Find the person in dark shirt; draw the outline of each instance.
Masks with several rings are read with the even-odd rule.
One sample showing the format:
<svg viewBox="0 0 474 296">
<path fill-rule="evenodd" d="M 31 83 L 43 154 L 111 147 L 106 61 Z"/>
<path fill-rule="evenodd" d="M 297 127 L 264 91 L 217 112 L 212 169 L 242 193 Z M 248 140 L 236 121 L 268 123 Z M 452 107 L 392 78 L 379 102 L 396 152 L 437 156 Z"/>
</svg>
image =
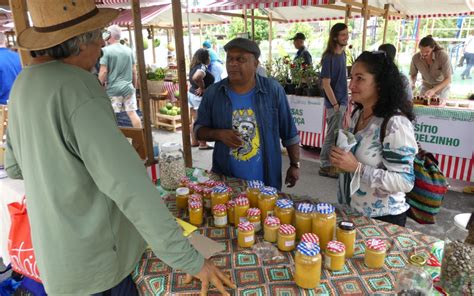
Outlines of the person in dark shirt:
<svg viewBox="0 0 474 296">
<path fill-rule="evenodd" d="M 293 43 L 296 49 L 298 49 L 298 50 L 294 59 L 295 61 L 299 58 L 303 58 L 303 64 L 308 65 L 312 65 L 312 57 L 308 50 L 306 48 L 304 44 L 306 38 L 304 34 L 300 32 L 296 33 L 294 37 L 289 40 L 293 40 Z"/>
</svg>

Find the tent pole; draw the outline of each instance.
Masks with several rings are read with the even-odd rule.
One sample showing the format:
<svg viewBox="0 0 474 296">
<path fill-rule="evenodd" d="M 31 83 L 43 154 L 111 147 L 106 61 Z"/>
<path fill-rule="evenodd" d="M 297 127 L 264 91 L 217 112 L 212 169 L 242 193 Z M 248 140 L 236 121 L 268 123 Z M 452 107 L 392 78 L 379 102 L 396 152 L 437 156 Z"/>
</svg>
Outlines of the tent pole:
<svg viewBox="0 0 474 296">
<path fill-rule="evenodd" d="M 402 24 L 403 22 L 401 18 L 398 22 L 399 22 L 399 29 L 397 33 L 396 43 L 395 46 L 397 50 L 396 52 L 400 52 L 401 45 L 401 41 L 400 41 L 403 36 L 402 35 L 402 31 L 403 29 Z"/>
<path fill-rule="evenodd" d="M 419 34 L 421 23 L 421 21 L 418 16 L 416 19 L 417 23 L 415 30 L 415 42 L 414 47 L 413 54 L 416 54 L 417 50 L 417 46 L 419 41 Z"/>
<path fill-rule="evenodd" d="M 382 44 L 385 44 L 386 42 L 386 38 L 388 26 L 389 19 L 388 19 L 390 7 L 390 4 L 385 4 L 384 7 L 385 11 L 384 16 L 384 24 L 383 39 Z"/>
<path fill-rule="evenodd" d="M 244 21 L 244 31 L 247 32 L 248 32 L 247 16 L 247 14 L 246 9 L 243 9 Z"/>
<path fill-rule="evenodd" d="M 152 43 L 151 41 L 152 45 L 152 51 L 153 59 L 153 63 L 156 64 L 156 52 L 154 42 L 155 38 L 154 33 L 154 27 L 152 26 L 150 26 L 151 31 Z"/>
<path fill-rule="evenodd" d="M 272 45 L 273 29 L 272 12 L 269 12 L 268 16 L 269 18 L 269 51 L 268 64 L 271 65 L 272 63 Z"/>
<path fill-rule="evenodd" d="M 351 12 L 352 6 L 348 4 L 346 5 L 345 18 L 345 22 L 343 22 L 347 25 L 348 25 L 350 17 L 351 17 Z"/>
<path fill-rule="evenodd" d="M 190 63 L 191 61 L 193 56 L 192 47 L 192 43 L 191 26 L 190 19 L 189 4 L 189 0 L 187 0 L 187 13 L 186 15 L 187 19 L 188 37 L 188 42 L 189 58 Z M 188 107 L 185 108 L 188 109 Z"/>
<path fill-rule="evenodd" d="M 27 9 L 26 0 L 10 0 L 9 4 L 12 11 L 12 17 L 13 17 L 15 33 L 17 34 L 22 31 L 29 27 L 29 22 L 27 13 Z M 22 65 L 24 66 L 28 65 L 31 61 L 31 57 L 28 51 L 19 49 L 20 56 Z"/>
<path fill-rule="evenodd" d="M 181 110 L 182 132 L 183 152 L 184 150 L 185 163 L 186 167 L 192 167 L 192 159 L 190 137 L 189 109 L 188 105 L 186 71 L 186 66 L 184 50 L 183 35 L 183 27 L 180 0 L 172 0 L 172 7 L 174 30 L 176 49 L 177 64 L 179 87 Z M 192 34 L 190 30 L 188 34 Z"/>
<path fill-rule="evenodd" d="M 145 144 L 147 157 L 146 161 L 146 165 L 150 166 L 156 163 L 154 156 L 152 137 L 150 114 L 150 103 L 145 71 L 144 47 L 142 30 L 141 17 L 140 4 L 139 0 L 132 0 L 132 10 L 134 25 L 135 35 L 136 55 L 138 63 L 138 70 L 140 86 L 140 94 L 142 101 L 143 110 L 144 128 Z"/>
<path fill-rule="evenodd" d="M 127 27 L 129 35 L 129 47 L 132 48 L 134 47 L 132 37 L 131 29 L 130 25 L 127 25 Z"/>
<path fill-rule="evenodd" d="M 368 0 L 363 0 L 363 6 L 364 6 L 362 11 L 363 21 L 363 26 L 362 33 L 363 31 L 362 42 L 362 51 L 364 51 L 366 46 L 367 28 L 367 23 L 369 15 L 368 4 Z"/>
<path fill-rule="evenodd" d="M 251 9 L 251 20 L 252 36 L 252 40 L 255 41 L 255 18 L 254 9 Z"/>
<path fill-rule="evenodd" d="M 199 28 L 200 44 L 204 43 L 203 42 L 203 36 L 202 25 L 202 21 L 200 17 L 199 20 Z"/>
</svg>

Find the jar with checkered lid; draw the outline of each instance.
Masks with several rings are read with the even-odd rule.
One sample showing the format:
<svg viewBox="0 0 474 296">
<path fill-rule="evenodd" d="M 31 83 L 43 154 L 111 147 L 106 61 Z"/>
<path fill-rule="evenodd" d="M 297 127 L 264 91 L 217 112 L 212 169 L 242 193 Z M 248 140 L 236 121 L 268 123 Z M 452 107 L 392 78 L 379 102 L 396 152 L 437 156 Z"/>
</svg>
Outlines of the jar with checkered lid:
<svg viewBox="0 0 474 296">
<path fill-rule="evenodd" d="M 235 204 L 234 200 L 230 200 L 226 203 L 227 211 L 228 222 L 230 225 L 234 225 L 235 208 Z"/>
<path fill-rule="evenodd" d="M 249 208 L 247 212 L 247 220 L 253 224 L 255 229 L 255 232 L 259 232 L 262 228 L 261 223 L 261 212 L 259 208 Z"/>
<path fill-rule="evenodd" d="M 278 234 L 277 245 L 279 250 L 284 251 L 292 251 L 295 247 L 296 230 L 295 227 L 289 224 L 281 224 L 279 228 Z"/>
<path fill-rule="evenodd" d="M 188 207 L 189 189 L 185 187 L 180 187 L 176 189 L 176 207 L 179 209 L 184 209 L 184 210 Z"/>
<path fill-rule="evenodd" d="M 212 189 L 208 187 L 201 186 L 199 193 L 203 196 L 203 203 L 204 209 L 209 210 L 211 209 L 211 197 Z"/>
<path fill-rule="evenodd" d="M 241 194 L 236 198 L 234 199 L 235 205 L 234 215 L 234 219 L 235 223 L 241 223 L 239 222 L 247 221 L 247 211 L 249 208 L 249 201 L 246 195 L 245 194 Z"/>
<path fill-rule="evenodd" d="M 335 208 L 333 205 L 326 203 L 320 203 L 316 205 L 316 210 L 313 216 L 312 225 L 312 232 L 318 235 L 320 242 L 320 249 L 325 250 L 328 242 L 334 239 L 335 232 L 336 226 L 336 215 Z"/>
<path fill-rule="evenodd" d="M 196 201 L 190 201 L 188 205 L 189 209 L 189 222 L 194 225 L 197 226 L 201 226 L 203 222 L 203 213 L 202 202 Z"/>
<path fill-rule="evenodd" d="M 179 187 L 187 187 L 191 182 L 190 178 L 186 176 L 179 178 Z"/>
<path fill-rule="evenodd" d="M 279 199 L 276 201 L 275 212 L 274 210 L 275 216 L 279 218 L 282 224 L 293 224 L 294 209 L 293 205 L 293 201 L 287 198 L 282 198 L 284 199 Z"/>
<path fill-rule="evenodd" d="M 382 239 L 373 238 L 371 239 L 367 239 L 365 243 L 365 250 L 364 261 L 366 266 L 370 268 L 377 269 L 383 267 L 386 255 L 387 248 L 385 243 Z"/>
<path fill-rule="evenodd" d="M 219 204 L 213 207 L 213 208 L 214 226 L 219 227 L 223 227 L 227 226 L 227 209 L 225 205 Z"/>
<path fill-rule="evenodd" d="M 258 207 L 261 211 L 261 216 L 263 221 L 269 215 L 273 215 L 275 204 L 278 197 L 278 192 L 276 188 L 267 186 L 262 188 L 261 188 L 258 200 Z"/>
<path fill-rule="evenodd" d="M 341 242 L 333 240 L 333 241 L 328 242 L 327 247 L 325 253 L 325 266 L 328 270 L 335 271 L 339 271 L 343 269 L 344 268 L 345 260 L 345 245 Z"/>
<path fill-rule="evenodd" d="M 319 245 L 311 242 L 300 242 L 297 247 L 297 250 L 295 256 L 295 272 L 294 277 L 296 285 L 302 288 L 307 289 L 313 289 L 318 288 L 320 284 L 321 272 L 321 264 L 322 262 Z"/>
<path fill-rule="evenodd" d="M 272 243 L 277 242 L 278 235 L 278 231 L 280 226 L 280 221 L 277 217 L 273 216 L 269 216 L 265 219 L 264 224 L 264 240 Z"/>
<path fill-rule="evenodd" d="M 231 188 L 225 185 L 218 185 L 212 188 L 211 199 L 211 207 L 213 207 L 218 204 L 225 204 L 230 200 L 231 196 Z"/>
<path fill-rule="evenodd" d="M 260 189 L 264 187 L 264 183 L 262 181 L 258 180 L 251 180 L 253 181 L 248 181 L 247 184 L 246 193 L 249 200 L 250 206 L 251 207 L 253 208 L 258 207 L 258 198 L 260 193 Z"/>
<path fill-rule="evenodd" d="M 253 224 L 247 221 L 238 224 L 238 246 L 242 248 L 247 248 L 252 247 L 255 241 L 255 237 L 254 226 Z"/>
<path fill-rule="evenodd" d="M 202 200 L 202 196 L 199 194 L 195 193 L 190 195 L 189 196 L 188 200 L 189 202 L 193 201 L 197 201 L 201 203 L 203 202 Z"/>
<path fill-rule="evenodd" d="M 341 221 L 336 229 L 336 240 L 342 242 L 345 246 L 346 250 L 345 253 L 345 257 L 348 258 L 352 258 L 354 253 L 354 249 L 356 237 L 356 232 L 355 228 L 354 223 L 353 223 L 349 221 Z"/>
<path fill-rule="evenodd" d="M 301 238 L 301 242 L 310 242 L 315 243 L 319 245 L 319 238 L 316 234 L 312 233 L 304 233 Z"/>
<path fill-rule="evenodd" d="M 313 205 L 309 203 L 301 203 L 297 205 L 295 215 L 296 238 L 299 239 L 301 238 L 302 234 L 312 232 L 312 217 L 314 210 L 314 205 Z"/>
</svg>

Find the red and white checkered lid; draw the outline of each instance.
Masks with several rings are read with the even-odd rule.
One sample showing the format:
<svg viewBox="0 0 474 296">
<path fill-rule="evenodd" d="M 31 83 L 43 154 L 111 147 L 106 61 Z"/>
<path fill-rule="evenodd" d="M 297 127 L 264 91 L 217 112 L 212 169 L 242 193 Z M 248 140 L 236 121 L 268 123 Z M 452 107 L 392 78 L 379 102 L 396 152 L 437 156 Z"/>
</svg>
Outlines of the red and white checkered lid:
<svg viewBox="0 0 474 296">
<path fill-rule="evenodd" d="M 247 194 L 244 192 L 243 192 L 239 193 L 239 195 L 237 197 L 237 198 L 242 197 L 248 198 Z"/>
<path fill-rule="evenodd" d="M 328 242 L 327 246 L 327 250 L 336 253 L 341 253 L 345 251 L 345 245 L 341 242 L 333 240 L 333 241 Z"/>
<path fill-rule="evenodd" d="M 197 201 L 202 202 L 202 196 L 200 194 L 194 193 L 196 194 L 191 194 L 189 197 L 189 201 Z"/>
<path fill-rule="evenodd" d="M 248 217 L 255 216 L 259 216 L 261 213 L 260 209 L 258 208 L 249 208 L 247 211 L 247 215 Z"/>
<path fill-rule="evenodd" d="M 208 187 L 202 187 L 202 189 L 200 193 L 204 194 L 205 195 L 210 195 L 212 193 L 212 189 Z"/>
<path fill-rule="evenodd" d="M 236 206 L 245 206 L 249 205 L 249 201 L 247 197 L 241 196 L 238 197 L 234 199 Z"/>
<path fill-rule="evenodd" d="M 192 209 L 197 209 L 202 208 L 202 202 L 194 200 L 192 201 L 190 201 L 189 204 L 189 208 Z"/>
<path fill-rule="evenodd" d="M 208 180 L 204 182 L 203 185 L 207 187 L 211 188 L 215 186 L 225 184 L 221 181 L 212 180 Z"/>
<path fill-rule="evenodd" d="M 304 242 L 310 242 L 314 243 L 319 244 L 319 238 L 316 234 L 312 233 L 304 233 L 301 238 L 301 241 Z"/>
<path fill-rule="evenodd" d="M 185 176 L 183 178 L 182 176 L 179 180 L 180 183 L 184 185 L 187 185 L 191 182 L 189 177 Z"/>
<path fill-rule="evenodd" d="M 370 239 L 367 239 L 366 242 L 366 247 L 373 250 L 380 251 L 385 251 L 386 249 L 386 245 L 384 241 L 380 239 L 374 238 Z"/>
<path fill-rule="evenodd" d="M 193 189 L 195 193 L 202 194 L 203 194 L 203 191 L 205 187 L 204 187 L 200 185 L 195 185 Z"/>
<path fill-rule="evenodd" d="M 296 228 L 292 225 L 288 224 L 282 224 L 281 226 L 280 224 L 279 231 L 280 233 L 290 235 L 295 233 L 296 232 Z"/>
<path fill-rule="evenodd" d="M 234 208 L 235 206 L 235 202 L 234 200 L 230 200 L 226 203 L 227 209 Z"/>
<path fill-rule="evenodd" d="M 227 210 L 226 206 L 222 204 L 218 204 L 213 207 L 213 212 L 216 213 L 225 213 Z"/>
<path fill-rule="evenodd" d="M 197 187 L 199 187 L 199 185 L 197 183 L 193 182 L 189 182 L 187 185 L 187 186 L 189 189 L 195 191 L 193 192 L 197 192 Z"/>
<path fill-rule="evenodd" d="M 265 222 L 264 220 L 265 225 L 270 226 L 280 226 L 280 219 L 278 217 L 272 216 L 268 216 L 265 220 Z"/>
<path fill-rule="evenodd" d="M 254 230 L 254 227 L 253 223 L 246 221 L 239 223 L 238 226 L 239 231 L 250 231 Z"/>
</svg>

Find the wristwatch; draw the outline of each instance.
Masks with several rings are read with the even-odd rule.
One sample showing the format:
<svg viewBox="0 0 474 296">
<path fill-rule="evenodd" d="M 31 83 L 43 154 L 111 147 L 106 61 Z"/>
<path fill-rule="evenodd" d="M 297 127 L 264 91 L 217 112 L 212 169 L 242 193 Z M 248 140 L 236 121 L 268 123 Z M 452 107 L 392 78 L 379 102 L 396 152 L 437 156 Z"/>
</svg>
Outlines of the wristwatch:
<svg viewBox="0 0 474 296">
<path fill-rule="evenodd" d="M 290 162 L 290 166 L 292 166 L 296 168 L 300 168 L 300 162 L 299 161 L 297 162 Z"/>
</svg>

